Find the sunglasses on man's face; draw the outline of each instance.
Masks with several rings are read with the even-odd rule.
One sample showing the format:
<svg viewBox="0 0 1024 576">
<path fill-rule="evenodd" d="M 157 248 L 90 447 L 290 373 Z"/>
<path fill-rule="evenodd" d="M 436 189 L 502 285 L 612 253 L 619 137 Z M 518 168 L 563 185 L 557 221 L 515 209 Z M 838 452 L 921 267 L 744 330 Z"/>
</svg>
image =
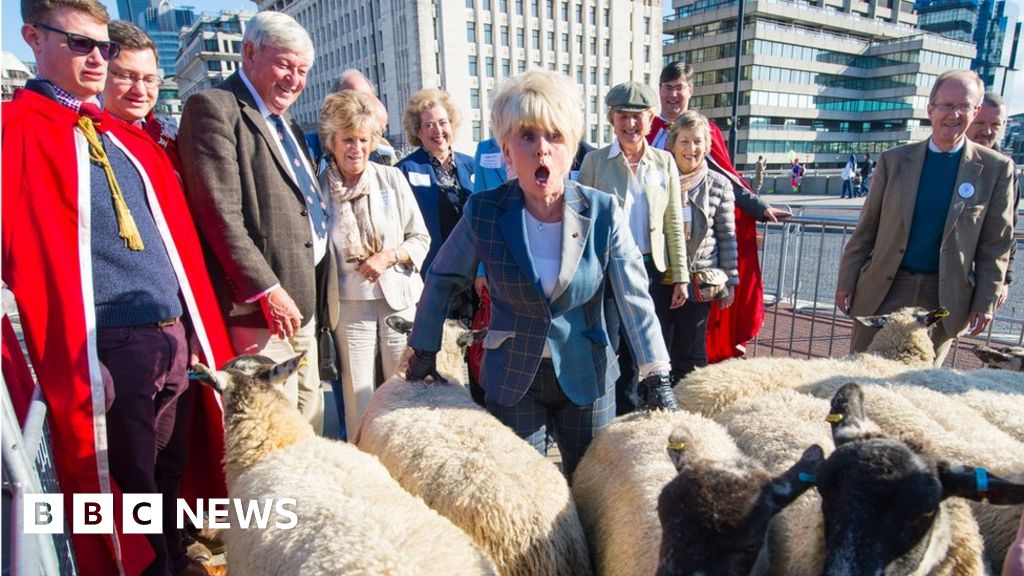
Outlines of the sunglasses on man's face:
<svg viewBox="0 0 1024 576">
<path fill-rule="evenodd" d="M 66 38 L 68 48 L 74 53 L 82 55 L 87 55 L 91 53 L 94 48 L 98 48 L 100 56 L 105 60 L 109 60 L 116 57 L 120 53 L 121 47 L 119 43 L 108 41 L 98 41 L 88 37 L 67 32 L 50 26 L 45 24 L 36 23 L 31 26 L 59 34 L 63 34 Z"/>
</svg>

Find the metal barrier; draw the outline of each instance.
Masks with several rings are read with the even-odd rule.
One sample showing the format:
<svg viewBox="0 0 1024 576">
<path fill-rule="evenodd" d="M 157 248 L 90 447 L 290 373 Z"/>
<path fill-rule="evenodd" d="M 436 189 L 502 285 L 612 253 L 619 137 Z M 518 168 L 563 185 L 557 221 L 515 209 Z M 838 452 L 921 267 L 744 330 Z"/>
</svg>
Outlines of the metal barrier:
<svg viewBox="0 0 1024 576">
<path fill-rule="evenodd" d="M 852 321 L 836 309 L 834 300 L 839 260 L 857 222 L 855 217 L 804 217 L 798 210 L 797 215 L 781 223 L 763 223 L 758 230 L 759 251 L 764 287 L 766 316 L 764 328 L 748 346 L 749 355 L 780 355 L 796 357 L 831 357 L 844 355 L 848 352 Z M 1010 294 L 1006 304 L 998 310 L 984 337 L 956 339 L 945 365 L 960 368 L 974 368 L 981 364 L 970 354 L 960 354 L 961 345 L 966 348 L 978 343 L 1020 344 L 1024 343 L 1024 282 L 1017 281 L 1010 285 Z M 1024 247 L 1020 247 L 1014 266 L 1017 278 L 1024 278 Z M 1017 231 L 1015 241 L 1024 241 L 1024 233 Z"/>
</svg>

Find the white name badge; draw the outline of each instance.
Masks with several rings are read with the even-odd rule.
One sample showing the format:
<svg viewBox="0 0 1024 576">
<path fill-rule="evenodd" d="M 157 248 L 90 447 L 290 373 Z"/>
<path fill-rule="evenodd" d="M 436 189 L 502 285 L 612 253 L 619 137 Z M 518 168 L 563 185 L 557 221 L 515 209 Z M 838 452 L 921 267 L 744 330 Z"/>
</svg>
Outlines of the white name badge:
<svg viewBox="0 0 1024 576">
<path fill-rule="evenodd" d="M 480 164 L 483 168 L 492 169 L 497 169 L 502 167 L 504 163 L 501 152 L 494 153 L 485 153 L 480 156 Z"/>
<path fill-rule="evenodd" d="M 974 185 L 968 182 L 960 184 L 958 191 L 959 196 L 965 199 L 971 198 L 974 194 L 975 190 Z"/>
<path fill-rule="evenodd" d="M 578 181 L 579 171 L 570 171 L 569 175 L 569 179 L 574 182 Z"/>
<path fill-rule="evenodd" d="M 686 223 L 692 222 L 693 219 L 692 206 L 688 204 L 683 209 L 682 214 L 683 218 L 683 222 Z"/>
<path fill-rule="evenodd" d="M 664 173 L 660 172 L 650 172 L 645 175 L 645 181 L 648 186 L 658 187 L 663 186 L 665 181 L 665 177 Z"/>
<path fill-rule="evenodd" d="M 408 176 L 409 180 L 411 186 L 420 187 L 429 187 L 431 184 L 431 180 L 429 174 L 414 172 L 409 172 Z"/>
</svg>

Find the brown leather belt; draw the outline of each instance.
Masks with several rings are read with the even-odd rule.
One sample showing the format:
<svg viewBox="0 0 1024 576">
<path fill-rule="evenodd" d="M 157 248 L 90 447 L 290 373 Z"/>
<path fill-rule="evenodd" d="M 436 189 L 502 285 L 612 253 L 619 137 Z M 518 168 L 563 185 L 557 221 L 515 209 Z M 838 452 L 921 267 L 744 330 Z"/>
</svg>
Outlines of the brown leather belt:
<svg viewBox="0 0 1024 576">
<path fill-rule="evenodd" d="M 167 319 L 156 322 L 155 325 L 160 328 L 164 328 L 172 326 L 178 323 L 181 317 L 173 317 Z"/>
</svg>

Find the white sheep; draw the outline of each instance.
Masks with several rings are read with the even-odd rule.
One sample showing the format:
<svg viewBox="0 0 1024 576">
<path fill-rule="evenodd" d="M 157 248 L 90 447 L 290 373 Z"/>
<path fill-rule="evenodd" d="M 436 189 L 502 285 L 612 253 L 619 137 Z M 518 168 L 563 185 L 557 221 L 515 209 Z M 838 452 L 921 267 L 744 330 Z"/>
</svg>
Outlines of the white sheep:
<svg viewBox="0 0 1024 576">
<path fill-rule="evenodd" d="M 865 399 L 864 406 L 867 418 L 876 424 L 883 433 L 921 447 L 924 454 L 936 458 L 983 466 L 994 473 L 1016 482 L 1024 481 L 1024 445 L 991 423 L 980 414 L 957 398 L 918 386 L 865 384 L 862 380 L 861 385 Z M 1022 512 L 1020 507 L 996 507 L 972 504 L 984 539 L 986 552 L 993 565 L 998 567 L 1015 535 L 1017 520 Z M 821 398 L 830 398 L 842 388 L 833 382 L 805 385 L 800 389 Z"/>
<path fill-rule="evenodd" d="M 298 368 L 302 355 L 280 364 L 261 356 L 245 356 L 234 359 L 216 373 L 200 365 L 195 369 L 225 397 L 226 472 L 229 497 L 261 504 L 271 498 L 294 498 L 297 522 L 291 530 L 277 525 L 277 521 L 288 519 L 274 513 L 266 527 L 242 529 L 236 517 L 224 535 L 231 574 L 254 575 L 300 574 L 304 576 L 348 574 L 369 575 L 451 574 L 496 575 L 493 564 L 462 531 L 427 507 L 423 501 L 402 490 L 375 458 L 350 445 L 320 438 L 283 395 L 281 385 Z"/>
<path fill-rule="evenodd" d="M 773 357 L 731 360 L 696 369 L 677 383 L 673 390 L 682 408 L 713 417 L 738 400 L 782 389 L 833 379 L 837 385 L 862 377 L 890 377 L 912 369 L 930 366 L 936 357 L 928 334 L 928 327 L 944 315 L 944 308 L 929 312 L 919 308 L 905 308 L 888 315 L 856 318 L 864 324 L 882 326 L 866 352 L 837 358 L 806 359 Z"/>
<path fill-rule="evenodd" d="M 677 476 L 677 470 L 665 453 L 666 440 L 676 427 L 688 430 L 693 439 L 687 448 L 694 458 L 711 458 L 723 461 L 740 460 L 742 456 L 723 427 L 701 416 L 687 412 L 641 411 L 618 417 L 595 437 L 573 475 L 573 492 L 594 556 L 595 569 L 601 576 L 634 576 L 653 575 L 657 569 L 662 531 L 657 511 L 659 496 L 665 486 Z"/>
<path fill-rule="evenodd" d="M 490 557 L 503 575 L 557 574 L 566 576 L 591 574 L 589 550 L 567 482 L 557 467 L 485 410 L 474 403 L 465 388 L 455 383 L 442 384 L 405 381 L 402 367 L 399 374 L 394 375 L 376 391 L 367 407 L 356 442 L 360 448 L 376 456 L 403 488 L 422 498 L 429 506 L 463 529 Z M 462 348 L 477 337 L 467 337 L 465 327 L 449 322 L 445 327 L 441 350 L 437 358 L 438 373 L 451 380 L 462 372 Z"/>
<path fill-rule="evenodd" d="M 990 368 L 1018 372 L 1024 372 L 1024 347 L 1018 346 L 1004 346 L 997 348 L 981 345 L 977 345 L 973 350 L 974 354 L 980 359 Z"/>
</svg>

